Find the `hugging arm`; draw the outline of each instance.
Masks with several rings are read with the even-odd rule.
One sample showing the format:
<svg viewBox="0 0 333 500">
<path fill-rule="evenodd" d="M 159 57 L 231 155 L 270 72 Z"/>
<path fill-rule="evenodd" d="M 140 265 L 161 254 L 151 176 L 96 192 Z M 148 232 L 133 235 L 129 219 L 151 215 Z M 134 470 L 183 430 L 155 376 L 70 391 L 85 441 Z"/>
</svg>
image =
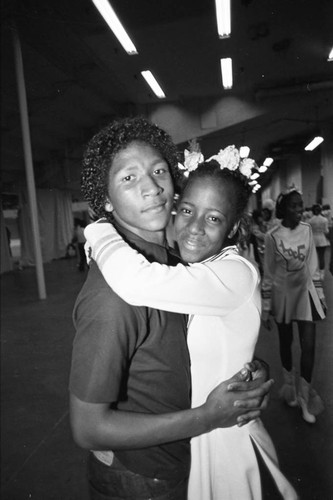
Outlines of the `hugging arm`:
<svg viewBox="0 0 333 500">
<path fill-rule="evenodd" d="M 260 390 L 242 391 L 237 392 L 228 390 L 229 385 L 240 383 L 243 376 L 240 372 L 231 378 L 221 383 L 208 395 L 207 400 L 202 406 L 192 409 L 158 415 L 112 410 L 109 403 L 93 403 L 84 401 L 72 393 L 70 397 L 70 419 L 74 439 L 78 445 L 85 449 L 100 450 L 120 450 L 142 448 L 196 436 L 220 427 L 229 427 L 237 424 L 242 425 L 250 420 L 259 416 L 263 408 L 260 408 L 260 399 L 269 388 L 269 382 L 262 386 Z M 251 404 L 256 409 L 250 408 Z"/>
<path fill-rule="evenodd" d="M 88 243 L 92 249 L 92 257 L 97 263 L 106 281 L 121 298 L 132 305 L 142 305 L 158 309 L 179 313 L 223 316 L 234 310 L 250 298 L 258 284 L 258 276 L 254 269 L 239 259 L 232 257 L 211 262 L 191 264 L 187 266 L 181 264 L 172 267 L 154 262 L 150 264 L 142 255 L 132 248 L 124 241 L 111 224 L 107 223 L 94 223 L 86 227 L 85 233 Z"/>
</svg>

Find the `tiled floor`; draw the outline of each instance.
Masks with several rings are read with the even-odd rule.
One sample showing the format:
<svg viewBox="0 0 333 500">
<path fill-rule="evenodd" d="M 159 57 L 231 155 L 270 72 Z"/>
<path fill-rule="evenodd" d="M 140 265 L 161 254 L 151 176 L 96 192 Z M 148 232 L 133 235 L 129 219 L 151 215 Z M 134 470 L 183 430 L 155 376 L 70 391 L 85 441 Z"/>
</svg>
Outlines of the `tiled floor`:
<svg viewBox="0 0 333 500">
<path fill-rule="evenodd" d="M 47 299 L 43 301 L 38 300 L 35 270 L 30 268 L 1 275 L 2 307 L 1 352 L 2 360 L 1 422 L 2 500 L 87 500 L 85 477 L 85 452 L 80 450 L 72 441 L 68 422 L 68 396 L 67 385 L 74 332 L 71 320 L 72 307 L 85 276 L 77 271 L 75 259 L 55 261 L 45 265 Z M 315 425 L 311 426 L 303 421 L 298 410 L 285 407 L 276 396 L 281 380 L 276 329 L 261 332 L 257 350 L 259 355 L 270 363 L 272 376 L 277 380 L 272 392 L 270 406 L 263 419 L 276 445 L 282 468 L 298 491 L 302 500 L 333 500 L 333 460 L 332 445 L 333 411 L 333 276 L 327 272 L 325 286 L 329 307 L 328 317 L 318 325 L 317 359 L 314 377 L 315 384 L 325 401 L 326 409 Z M 300 351 L 295 341 L 295 355 Z"/>
</svg>

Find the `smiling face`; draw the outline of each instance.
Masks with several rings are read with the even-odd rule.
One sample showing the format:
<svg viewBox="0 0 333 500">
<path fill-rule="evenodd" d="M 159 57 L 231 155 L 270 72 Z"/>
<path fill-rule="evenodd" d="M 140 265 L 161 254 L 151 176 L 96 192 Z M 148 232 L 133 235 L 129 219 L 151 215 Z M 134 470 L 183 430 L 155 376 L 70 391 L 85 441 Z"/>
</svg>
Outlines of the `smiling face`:
<svg viewBox="0 0 333 500">
<path fill-rule="evenodd" d="M 207 177 L 203 177 L 195 180 L 188 185 L 181 199 L 179 204 L 175 221 L 175 233 L 182 259 L 187 262 L 191 263 L 201 261 L 219 252 L 226 244 L 226 240 L 232 227 L 234 220 L 234 210 L 232 202 L 232 191 L 228 182 L 218 179 Z"/>
<path fill-rule="evenodd" d="M 116 222 L 148 241 L 162 244 L 165 236 L 164 232 L 170 216 L 173 199 L 173 184 L 168 165 L 158 150 L 145 143 L 136 141 L 131 143 L 124 149 L 117 153 L 114 158 L 109 172 L 108 189 L 108 201 L 105 206 L 106 211 L 111 212 Z"/>
</svg>

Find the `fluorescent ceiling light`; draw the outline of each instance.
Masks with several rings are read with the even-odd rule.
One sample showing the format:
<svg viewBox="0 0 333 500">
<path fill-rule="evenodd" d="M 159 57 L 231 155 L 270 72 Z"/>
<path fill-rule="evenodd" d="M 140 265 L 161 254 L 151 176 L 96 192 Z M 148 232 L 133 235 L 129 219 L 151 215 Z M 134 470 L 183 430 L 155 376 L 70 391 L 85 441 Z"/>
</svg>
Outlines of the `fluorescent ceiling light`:
<svg viewBox="0 0 333 500">
<path fill-rule="evenodd" d="M 260 174 L 258 172 L 256 172 L 254 173 L 250 176 L 251 181 L 252 180 L 254 180 L 260 177 Z"/>
<path fill-rule="evenodd" d="M 332 62 L 333 60 L 333 47 L 330 52 L 327 60 L 330 62 Z"/>
<path fill-rule="evenodd" d="M 115 12 L 110 4 L 107 0 L 92 0 L 94 4 L 111 29 L 118 40 L 125 50 L 129 55 L 134 55 L 138 54 L 137 50 L 121 23 Z"/>
<path fill-rule="evenodd" d="M 222 58 L 220 61 L 221 63 L 222 81 L 224 89 L 231 89 L 233 85 L 232 64 L 232 59 L 230 58 Z"/>
<path fill-rule="evenodd" d="M 231 17 L 230 0 L 215 0 L 217 27 L 219 38 L 225 38 L 230 36 L 231 32 Z"/>
<path fill-rule="evenodd" d="M 320 144 L 324 141 L 323 137 L 317 136 L 311 141 L 310 142 L 304 149 L 307 151 L 311 151 L 313 150 Z"/>
<path fill-rule="evenodd" d="M 141 74 L 149 85 L 155 94 L 158 98 L 164 98 L 166 97 L 162 89 L 151 72 L 152 71 L 147 70 L 146 71 L 142 71 Z"/>
<path fill-rule="evenodd" d="M 258 170 L 259 170 L 260 173 L 263 173 L 267 171 L 267 166 L 263 165 L 261 166 L 260 166 Z"/>
<path fill-rule="evenodd" d="M 247 183 L 250 185 L 254 186 L 258 183 L 257 182 L 256 180 L 252 180 Z"/>
<path fill-rule="evenodd" d="M 247 158 L 250 152 L 250 148 L 247 146 L 241 146 L 240 149 L 239 154 L 240 152 L 240 157 L 243 158 Z"/>
<path fill-rule="evenodd" d="M 267 167 L 269 167 L 273 162 L 274 161 L 273 158 L 267 157 L 264 162 L 263 165 Z"/>
</svg>

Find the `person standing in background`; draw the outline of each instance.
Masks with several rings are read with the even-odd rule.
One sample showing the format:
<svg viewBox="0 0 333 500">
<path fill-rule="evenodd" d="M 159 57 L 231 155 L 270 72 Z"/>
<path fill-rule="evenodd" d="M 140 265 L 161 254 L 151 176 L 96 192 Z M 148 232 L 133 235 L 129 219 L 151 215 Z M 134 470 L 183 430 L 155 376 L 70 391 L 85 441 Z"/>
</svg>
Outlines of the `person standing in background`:
<svg viewBox="0 0 333 500">
<path fill-rule="evenodd" d="M 313 215 L 308 221 L 312 228 L 314 242 L 316 249 L 318 257 L 319 266 L 320 274 L 320 278 L 323 282 L 325 274 L 325 257 L 326 249 L 330 246 L 329 237 L 329 227 L 327 218 L 323 216 L 321 212 L 321 208 L 320 204 L 314 204 L 312 208 Z"/>
<path fill-rule="evenodd" d="M 329 234 L 328 239 L 330 243 L 330 256 L 328 268 L 332 275 L 333 275 L 333 221 L 331 208 L 329 204 L 324 204 L 322 210 L 322 215 L 326 217 L 328 221 Z"/>
<path fill-rule="evenodd" d="M 276 205 L 276 215 L 282 222 L 266 234 L 265 241 L 264 274 L 262 287 L 263 303 L 263 312 L 262 316 L 264 327 L 271 328 L 268 317 L 270 312 L 277 323 L 279 336 L 280 354 L 283 369 L 284 383 L 279 394 L 290 407 L 300 406 L 304 420 L 309 423 L 314 423 L 318 414 L 322 411 L 323 405 L 320 398 L 311 386 L 315 355 L 316 320 L 324 319 L 326 314 L 326 304 L 319 272 L 318 261 L 310 225 L 301 221 L 303 209 L 303 200 L 299 191 L 293 189 L 279 195 Z M 295 370 L 292 357 L 293 327 L 293 322 L 297 322 L 301 349 L 300 372 L 300 381 L 297 395 L 296 387 Z"/>
<path fill-rule="evenodd" d="M 329 204 L 324 204 L 322 207 L 322 215 L 327 218 L 329 230 L 333 228 L 333 221 L 331 208 Z"/>
<path fill-rule="evenodd" d="M 74 235 L 72 243 L 76 245 L 78 262 L 78 270 L 82 272 L 86 269 L 86 259 L 84 247 L 86 240 L 84 233 L 84 229 L 86 224 L 82 219 L 75 218 L 74 223 Z"/>
<path fill-rule="evenodd" d="M 266 232 L 273 228 L 275 226 L 279 224 L 279 220 L 276 218 L 275 213 L 275 204 L 273 200 L 271 199 L 267 199 L 263 201 L 261 213 L 262 213 L 262 227 L 264 228 L 264 232 Z"/>
<path fill-rule="evenodd" d="M 311 218 L 313 214 L 312 211 L 312 207 L 305 207 L 305 208 L 302 215 L 302 221 L 308 223 L 309 219 Z"/>
<path fill-rule="evenodd" d="M 263 223 L 262 211 L 255 209 L 252 213 L 251 238 L 251 242 L 253 245 L 255 259 L 258 265 L 261 276 L 263 272 L 264 247 L 264 243 L 265 239 L 266 228 Z"/>
</svg>

